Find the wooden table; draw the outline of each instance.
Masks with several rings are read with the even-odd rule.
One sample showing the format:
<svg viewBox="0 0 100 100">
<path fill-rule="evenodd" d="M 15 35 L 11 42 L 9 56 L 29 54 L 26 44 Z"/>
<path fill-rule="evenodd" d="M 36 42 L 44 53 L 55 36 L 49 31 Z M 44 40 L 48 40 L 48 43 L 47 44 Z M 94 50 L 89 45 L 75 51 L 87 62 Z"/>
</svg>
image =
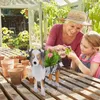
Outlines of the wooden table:
<svg viewBox="0 0 100 100">
<path fill-rule="evenodd" d="M 4 58 L 9 58 L 13 56 L 17 56 L 22 54 L 22 51 L 18 49 L 16 49 L 4 48 L 0 47 L 0 55 L 2 55 L 6 57 Z"/>
<path fill-rule="evenodd" d="M 5 78 L 2 74 L 2 72 L 0 72 L 0 100 L 100 100 L 100 80 L 83 74 L 75 72 L 75 71 L 70 70 L 63 68 L 62 68 L 60 72 L 60 85 L 61 86 L 57 87 L 53 84 L 55 81 L 55 75 L 53 75 L 53 79 L 52 84 L 50 84 L 47 76 L 45 79 L 45 86 L 46 96 L 41 96 L 40 92 L 36 93 L 33 90 L 33 84 L 30 84 L 28 80 L 29 79 L 23 79 L 20 85 L 13 85 L 9 79 L 10 78 Z M 40 86 L 39 89 L 40 91 Z"/>
</svg>

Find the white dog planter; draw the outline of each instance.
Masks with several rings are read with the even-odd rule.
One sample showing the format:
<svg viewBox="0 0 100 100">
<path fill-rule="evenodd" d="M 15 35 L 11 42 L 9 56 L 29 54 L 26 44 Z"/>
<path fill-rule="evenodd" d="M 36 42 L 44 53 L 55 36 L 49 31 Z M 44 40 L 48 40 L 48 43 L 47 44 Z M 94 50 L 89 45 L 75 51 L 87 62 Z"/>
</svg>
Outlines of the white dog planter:
<svg viewBox="0 0 100 100">
<path fill-rule="evenodd" d="M 44 97 L 45 95 L 44 83 L 45 73 L 45 68 L 42 63 L 44 62 L 42 61 L 44 58 L 43 54 L 44 56 L 44 52 L 42 50 L 38 49 L 31 49 L 33 50 L 29 51 L 30 60 L 32 72 L 32 76 L 35 78 L 34 83 L 34 91 L 37 92 L 38 92 L 37 84 L 38 80 L 41 84 L 41 93 Z"/>
</svg>

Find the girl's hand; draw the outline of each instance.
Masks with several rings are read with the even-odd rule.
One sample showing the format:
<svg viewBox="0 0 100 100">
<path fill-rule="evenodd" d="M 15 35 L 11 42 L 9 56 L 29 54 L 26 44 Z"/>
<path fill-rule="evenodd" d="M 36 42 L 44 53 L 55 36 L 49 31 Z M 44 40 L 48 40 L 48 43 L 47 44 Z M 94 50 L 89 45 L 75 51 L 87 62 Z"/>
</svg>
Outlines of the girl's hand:
<svg viewBox="0 0 100 100">
<path fill-rule="evenodd" d="M 67 47 L 65 51 L 65 52 L 67 55 L 72 51 L 71 47 Z"/>
<path fill-rule="evenodd" d="M 71 51 L 67 56 L 71 59 L 73 60 L 77 59 L 77 55 L 73 52 L 75 51 Z"/>
</svg>

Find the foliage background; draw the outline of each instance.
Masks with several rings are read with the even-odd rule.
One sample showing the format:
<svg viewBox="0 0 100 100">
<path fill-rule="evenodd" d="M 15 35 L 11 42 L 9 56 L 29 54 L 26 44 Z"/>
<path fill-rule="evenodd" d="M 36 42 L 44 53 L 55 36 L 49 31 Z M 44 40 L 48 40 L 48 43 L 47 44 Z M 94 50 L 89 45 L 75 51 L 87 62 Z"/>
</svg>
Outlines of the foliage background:
<svg viewBox="0 0 100 100">
<path fill-rule="evenodd" d="M 55 0 L 50 0 L 49 4 L 48 2 L 42 2 L 43 16 L 43 19 L 45 16 L 46 20 L 47 20 L 47 32 L 46 34 L 44 29 L 43 32 L 43 37 L 47 35 L 52 26 L 57 23 L 62 23 L 60 19 L 62 18 L 66 18 L 68 13 L 71 9 L 72 8 L 68 5 L 63 7 L 59 7 L 56 2 L 53 1 Z M 29 48 L 29 35 L 28 30 L 25 30 L 19 33 L 16 37 L 13 34 L 15 33 L 13 32 L 7 28 L 4 28 L 2 29 L 3 33 L 3 40 L 4 46 L 6 43 L 6 46 L 11 45 L 15 47 L 15 48 L 24 49 L 25 49 L 25 50 Z M 98 32 L 99 34 L 100 32 L 100 0 L 83 0 L 84 10 L 88 15 L 91 20 L 92 20 L 92 29 Z M 39 20 L 38 16 L 40 16 L 36 13 L 34 17 L 34 29 L 35 33 L 38 38 L 39 39 L 35 41 L 37 41 L 40 39 L 39 30 Z M 29 13 L 25 11 L 28 9 L 23 9 L 19 12 L 26 18 L 28 18 L 27 13 Z M 43 25 L 44 23 L 45 25 L 45 23 L 44 19 L 42 20 Z M 38 2 L 42 0 L 37 0 Z M 43 41 L 45 42 L 47 38 Z"/>
<path fill-rule="evenodd" d="M 58 3 L 54 2 L 54 0 L 52 0 L 48 3 L 49 2 L 42 2 L 43 16 L 44 19 L 44 17 L 45 16 L 47 20 L 47 32 L 48 32 L 52 26 L 56 23 L 62 23 L 60 20 L 60 18 L 66 18 L 69 11 L 70 11 L 70 7 L 69 6 L 61 7 L 61 8 L 57 6 L 57 4 Z M 4 38 L 6 37 L 7 39 L 9 34 L 9 40 L 7 40 L 7 42 L 3 39 L 3 43 L 7 43 L 6 44 L 7 46 L 11 45 L 15 47 L 15 48 L 24 49 L 28 49 L 29 47 L 29 35 L 28 30 L 25 30 L 21 32 L 15 37 L 12 36 L 12 34 L 10 34 L 9 29 L 6 28 L 6 30 L 7 32 L 5 36 L 4 34 L 3 37 Z M 32 37 L 36 39 L 32 39 L 35 40 L 32 42 L 36 41 L 39 41 L 40 37 L 39 32 L 39 16 L 36 12 L 35 14 L 34 19 L 34 31 L 35 35 L 36 36 Z M 19 12 L 26 18 L 28 18 L 27 11 L 27 9 L 23 9 Z M 43 31 L 43 37 L 46 36 L 47 33 L 45 34 L 44 30 L 45 31 L 44 29 Z M 43 18 L 42 22 L 44 25 L 45 23 Z M 5 34 L 5 32 L 5 31 L 2 32 Z M 36 37 L 37 37 L 38 37 L 37 40 Z M 45 39 L 44 42 L 46 41 Z M 37 0 L 39 1 L 41 0 Z M 9 30 L 8 32 L 7 30 L 8 30 Z"/>
<path fill-rule="evenodd" d="M 84 6 L 84 10 L 87 14 L 88 12 L 88 15 L 92 22 L 92 29 L 98 32 L 99 34 L 100 32 L 100 0 L 83 0 Z"/>
</svg>

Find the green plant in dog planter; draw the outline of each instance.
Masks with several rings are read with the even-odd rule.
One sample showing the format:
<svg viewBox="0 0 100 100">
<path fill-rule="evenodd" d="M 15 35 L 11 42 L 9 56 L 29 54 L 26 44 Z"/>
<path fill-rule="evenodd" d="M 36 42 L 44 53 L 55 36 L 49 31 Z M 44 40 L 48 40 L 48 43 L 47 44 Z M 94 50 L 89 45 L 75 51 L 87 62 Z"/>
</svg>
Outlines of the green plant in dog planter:
<svg viewBox="0 0 100 100">
<path fill-rule="evenodd" d="M 44 65 L 46 69 L 46 74 L 54 73 L 57 69 L 58 68 L 60 68 L 61 67 L 60 62 L 61 64 L 61 59 L 58 53 L 55 51 L 46 50 L 45 53 Z"/>
<path fill-rule="evenodd" d="M 45 59 L 44 63 L 45 67 L 53 66 L 57 64 L 60 59 L 60 57 L 56 51 L 52 51 L 52 52 L 49 50 L 48 49 L 45 53 Z"/>
</svg>

